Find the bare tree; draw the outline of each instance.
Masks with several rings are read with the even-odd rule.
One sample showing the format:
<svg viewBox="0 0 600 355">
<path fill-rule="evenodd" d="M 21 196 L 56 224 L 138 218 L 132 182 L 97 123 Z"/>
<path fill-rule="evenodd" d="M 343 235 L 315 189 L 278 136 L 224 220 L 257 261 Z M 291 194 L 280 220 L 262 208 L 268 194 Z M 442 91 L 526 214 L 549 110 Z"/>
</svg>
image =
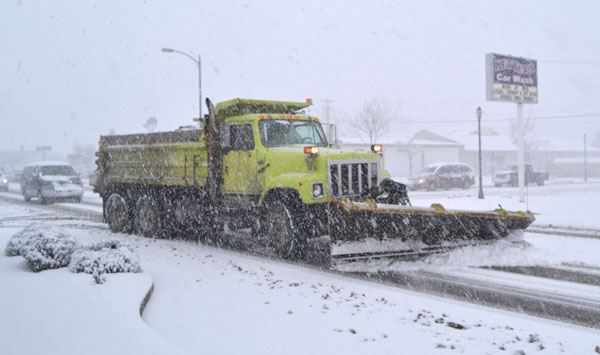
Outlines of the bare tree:
<svg viewBox="0 0 600 355">
<path fill-rule="evenodd" d="M 532 115 L 532 110 L 528 110 L 527 116 L 523 118 L 523 132 L 525 145 L 524 150 L 525 148 L 526 163 L 533 163 L 539 150 L 545 146 L 547 146 L 547 142 L 537 139 L 537 119 Z M 510 134 L 511 140 L 518 149 L 519 135 L 517 122 L 516 119 L 510 122 Z"/>
<path fill-rule="evenodd" d="M 374 99 L 363 104 L 358 110 L 354 119 L 350 121 L 351 128 L 364 139 L 369 141 L 370 144 L 374 144 L 381 138 L 382 138 L 389 129 L 393 117 L 388 106 L 384 101 L 378 99 Z"/>
</svg>

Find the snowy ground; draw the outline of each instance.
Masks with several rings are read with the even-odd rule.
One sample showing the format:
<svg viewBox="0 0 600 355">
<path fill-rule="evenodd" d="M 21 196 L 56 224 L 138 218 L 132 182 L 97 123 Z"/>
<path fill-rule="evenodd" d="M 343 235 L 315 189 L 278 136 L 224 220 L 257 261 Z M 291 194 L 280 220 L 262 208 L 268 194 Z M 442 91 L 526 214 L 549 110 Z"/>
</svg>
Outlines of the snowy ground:
<svg viewBox="0 0 600 355">
<path fill-rule="evenodd" d="M 526 202 L 519 202 L 518 189 L 510 187 L 502 187 L 498 188 L 490 186 L 484 187 L 484 200 L 478 199 L 478 188 L 474 186 L 470 190 L 454 189 L 443 191 L 409 191 L 411 202 L 416 206 L 429 206 L 433 203 L 440 203 L 450 209 L 487 210 L 492 210 L 500 206 L 508 210 L 529 210 L 535 213 L 536 220 L 534 224 L 584 227 L 600 229 L 600 219 L 596 218 L 600 204 L 600 182 L 595 180 L 587 183 L 573 179 L 550 180 L 545 186 L 527 186 Z"/>
<path fill-rule="evenodd" d="M 104 285 L 95 285 L 89 275 L 71 273 L 64 269 L 34 273 L 28 271 L 21 257 L 0 256 L 0 341 L 6 354 L 169 353 L 208 354 L 255 353 L 313 354 L 434 353 L 452 352 L 473 354 L 492 353 L 536 353 L 543 348 L 543 353 L 591 354 L 600 343 L 599 331 L 459 302 L 350 278 L 309 267 L 255 257 L 185 241 L 152 240 L 128 235 L 116 235 L 137 245 L 144 273 L 111 275 Z M 83 242 L 96 241 L 115 236 L 104 225 L 80 219 L 74 220 L 35 206 L 17 206 L 0 199 L 0 246 L 2 250 L 10 236 L 33 221 L 60 226 Z M 529 259 L 555 262 L 578 260 L 593 263 L 599 241 L 528 235 L 526 239 L 534 245 Z M 483 249 L 447 256 L 452 267 L 460 267 L 493 255 L 502 260 L 490 250 Z M 154 292 L 142 318 L 138 316 L 140 302 L 153 282 Z M 503 257 L 513 261 L 523 256 L 518 249 L 510 249 L 515 255 Z"/>
</svg>

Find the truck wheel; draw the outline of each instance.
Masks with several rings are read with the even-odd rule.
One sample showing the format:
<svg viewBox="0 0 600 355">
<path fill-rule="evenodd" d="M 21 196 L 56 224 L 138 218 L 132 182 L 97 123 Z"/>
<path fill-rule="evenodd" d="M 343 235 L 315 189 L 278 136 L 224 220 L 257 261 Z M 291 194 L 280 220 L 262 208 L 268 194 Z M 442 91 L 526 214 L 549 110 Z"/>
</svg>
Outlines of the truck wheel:
<svg viewBox="0 0 600 355">
<path fill-rule="evenodd" d="M 48 198 L 42 197 L 42 196 L 41 192 L 38 192 L 38 199 L 40 204 L 42 205 L 46 205 L 50 203 L 50 199 Z"/>
<path fill-rule="evenodd" d="M 542 181 L 538 181 L 537 185 L 539 186 L 543 186 L 544 184 L 544 180 L 540 180 Z"/>
<path fill-rule="evenodd" d="M 155 199 L 149 196 L 142 196 L 137 200 L 136 207 L 136 226 L 138 232 L 147 237 L 159 235 L 161 226 L 160 210 L 158 204 Z"/>
<path fill-rule="evenodd" d="M 264 228 L 270 247 L 272 247 L 278 256 L 288 259 L 295 258 L 303 258 L 306 252 L 306 239 L 298 234 L 297 226 L 295 225 L 293 215 L 293 210 L 280 201 L 274 201 L 267 204 L 264 216 Z"/>
<path fill-rule="evenodd" d="M 111 231 L 117 233 L 124 232 L 128 232 L 131 224 L 130 209 L 125 199 L 119 194 L 112 193 L 106 202 L 105 213 L 105 217 Z"/>
<path fill-rule="evenodd" d="M 467 180 L 463 182 L 463 186 L 461 187 L 464 189 L 468 189 L 466 190 L 470 189 L 471 185 L 470 181 Z"/>
<path fill-rule="evenodd" d="M 25 194 L 23 194 L 23 197 L 25 202 L 29 202 L 31 201 L 31 197 Z"/>
</svg>

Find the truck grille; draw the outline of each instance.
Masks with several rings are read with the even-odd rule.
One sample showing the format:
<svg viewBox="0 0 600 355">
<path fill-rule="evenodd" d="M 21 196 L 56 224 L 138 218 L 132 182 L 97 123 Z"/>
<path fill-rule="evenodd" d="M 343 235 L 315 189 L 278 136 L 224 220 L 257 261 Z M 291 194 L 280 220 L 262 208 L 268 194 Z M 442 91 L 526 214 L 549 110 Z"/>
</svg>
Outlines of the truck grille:
<svg viewBox="0 0 600 355">
<path fill-rule="evenodd" d="M 378 165 L 377 161 L 369 160 L 354 160 L 350 161 L 347 160 L 343 161 L 328 161 L 328 180 L 329 196 L 334 197 L 349 197 L 359 195 L 365 192 L 370 188 L 378 185 Z"/>
</svg>

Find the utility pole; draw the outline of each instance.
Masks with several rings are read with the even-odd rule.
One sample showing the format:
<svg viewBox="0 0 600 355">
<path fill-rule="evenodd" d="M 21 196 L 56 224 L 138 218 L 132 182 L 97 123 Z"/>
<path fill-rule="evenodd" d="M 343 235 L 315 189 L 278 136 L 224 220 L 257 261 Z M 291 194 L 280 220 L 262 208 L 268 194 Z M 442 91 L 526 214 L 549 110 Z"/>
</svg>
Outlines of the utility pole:
<svg viewBox="0 0 600 355">
<path fill-rule="evenodd" d="M 478 122 L 478 140 L 479 162 L 479 189 L 478 198 L 480 199 L 484 199 L 484 195 L 482 185 L 482 162 L 481 141 L 481 123 L 482 111 L 481 107 L 478 107 L 476 111 L 477 118 Z"/>
<path fill-rule="evenodd" d="M 584 182 L 587 182 L 587 137 L 585 133 L 583 137 L 584 145 Z"/>
</svg>

